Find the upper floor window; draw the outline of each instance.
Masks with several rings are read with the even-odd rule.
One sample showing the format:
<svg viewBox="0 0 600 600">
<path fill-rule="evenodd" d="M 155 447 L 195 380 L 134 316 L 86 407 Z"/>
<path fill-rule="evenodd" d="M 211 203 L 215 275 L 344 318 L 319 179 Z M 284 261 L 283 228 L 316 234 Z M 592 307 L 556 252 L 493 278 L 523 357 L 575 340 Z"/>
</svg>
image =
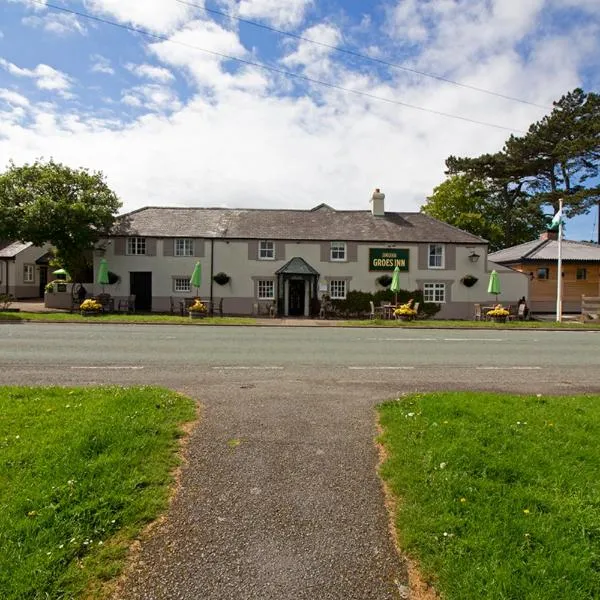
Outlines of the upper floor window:
<svg viewBox="0 0 600 600">
<path fill-rule="evenodd" d="M 263 240 L 259 242 L 259 259 L 266 260 L 275 260 L 275 252 L 274 241 Z"/>
<path fill-rule="evenodd" d="M 548 280 L 550 275 L 549 270 L 549 268 L 539 268 L 537 271 L 537 278 L 541 280 Z"/>
<path fill-rule="evenodd" d="M 330 249 L 330 261 L 346 261 L 346 242 L 331 242 Z"/>
<path fill-rule="evenodd" d="M 34 282 L 34 265 L 32 264 L 25 264 L 24 267 L 23 275 L 23 279 L 24 283 L 30 283 Z"/>
<path fill-rule="evenodd" d="M 188 257 L 193 256 L 193 240 L 189 238 L 181 238 L 179 239 L 175 239 L 174 254 L 176 256 L 181 256 Z"/>
<path fill-rule="evenodd" d="M 576 275 L 576 279 L 579 280 L 586 280 L 587 278 L 587 272 L 586 268 L 577 268 Z"/>
<path fill-rule="evenodd" d="M 131 237 L 127 239 L 127 247 L 126 251 L 128 255 L 146 255 L 146 239 L 141 237 Z"/>
<path fill-rule="evenodd" d="M 428 268 L 433 269 L 444 269 L 444 246 L 440 244 L 430 244 L 429 249 Z"/>
</svg>

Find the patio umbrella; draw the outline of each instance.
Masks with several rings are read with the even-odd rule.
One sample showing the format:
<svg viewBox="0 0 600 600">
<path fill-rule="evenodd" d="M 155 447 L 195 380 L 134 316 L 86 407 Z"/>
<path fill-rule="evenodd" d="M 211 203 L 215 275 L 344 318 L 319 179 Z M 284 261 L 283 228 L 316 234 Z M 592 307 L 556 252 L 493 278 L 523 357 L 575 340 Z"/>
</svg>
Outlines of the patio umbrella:
<svg viewBox="0 0 600 600">
<path fill-rule="evenodd" d="M 201 263 L 198 261 L 195 266 L 192 275 L 190 279 L 190 284 L 197 288 L 197 296 L 199 293 L 199 288 L 201 285 Z"/>
<path fill-rule="evenodd" d="M 59 269 L 53 271 L 53 274 L 59 276 L 64 276 L 66 280 L 69 276 L 68 272 L 64 269 L 63 268 L 59 268 Z"/>
<path fill-rule="evenodd" d="M 109 285 L 108 266 L 106 259 L 102 258 L 100 261 L 98 270 L 97 281 L 102 287 L 102 291 L 104 294 L 104 285 Z"/>
<path fill-rule="evenodd" d="M 395 293 L 395 304 L 397 304 L 397 296 L 400 289 L 400 270 L 398 266 L 396 266 L 393 272 L 392 281 L 390 286 L 390 290 Z"/>
<path fill-rule="evenodd" d="M 501 292 L 500 280 L 496 270 L 491 270 L 488 286 L 488 293 L 496 295 L 496 300 L 497 302 L 497 297 Z"/>
</svg>

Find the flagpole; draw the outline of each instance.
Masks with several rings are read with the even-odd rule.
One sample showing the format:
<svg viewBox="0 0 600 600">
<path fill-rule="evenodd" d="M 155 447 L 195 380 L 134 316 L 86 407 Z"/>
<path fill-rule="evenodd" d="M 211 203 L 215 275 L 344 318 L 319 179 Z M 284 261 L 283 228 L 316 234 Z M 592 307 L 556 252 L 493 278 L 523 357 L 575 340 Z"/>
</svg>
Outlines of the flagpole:
<svg viewBox="0 0 600 600">
<path fill-rule="evenodd" d="M 556 311 L 556 322 L 562 322 L 562 236 L 563 224 L 562 215 L 563 201 L 561 197 L 559 201 L 559 212 L 560 216 L 558 232 L 558 257 L 557 288 Z"/>
</svg>

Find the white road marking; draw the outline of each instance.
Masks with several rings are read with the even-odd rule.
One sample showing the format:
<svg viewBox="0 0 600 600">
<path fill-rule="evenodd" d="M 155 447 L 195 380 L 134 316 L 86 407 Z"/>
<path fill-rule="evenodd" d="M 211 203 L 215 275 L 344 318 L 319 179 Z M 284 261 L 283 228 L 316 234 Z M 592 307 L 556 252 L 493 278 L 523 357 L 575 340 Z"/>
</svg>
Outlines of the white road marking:
<svg viewBox="0 0 600 600">
<path fill-rule="evenodd" d="M 443 341 L 458 342 L 495 342 L 505 341 L 501 338 L 444 338 Z"/>
<path fill-rule="evenodd" d="M 414 370 L 415 367 L 411 366 L 349 366 L 348 369 L 353 370 Z"/>
<path fill-rule="evenodd" d="M 540 370 L 543 368 L 539 366 L 505 366 L 507 367 L 501 366 L 484 366 L 482 367 L 476 367 L 476 370 Z"/>
<path fill-rule="evenodd" d="M 97 369 L 118 370 L 139 370 L 144 369 L 144 366 L 71 366 L 70 368 L 74 370 L 93 370 Z"/>
<path fill-rule="evenodd" d="M 282 366 L 213 366 L 212 369 L 217 370 L 282 370 L 285 368 Z"/>
</svg>

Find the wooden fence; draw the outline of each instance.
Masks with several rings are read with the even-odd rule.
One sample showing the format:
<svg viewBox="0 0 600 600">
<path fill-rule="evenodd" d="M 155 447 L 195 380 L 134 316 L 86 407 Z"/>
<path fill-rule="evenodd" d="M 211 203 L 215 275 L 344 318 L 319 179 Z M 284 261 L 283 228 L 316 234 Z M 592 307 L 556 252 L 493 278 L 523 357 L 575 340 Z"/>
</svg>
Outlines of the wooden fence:
<svg viewBox="0 0 600 600">
<path fill-rule="evenodd" d="M 588 296 L 582 295 L 582 318 L 586 320 L 589 319 L 596 319 L 600 318 L 600 297 L 594 296 Z"/>
</svg>

